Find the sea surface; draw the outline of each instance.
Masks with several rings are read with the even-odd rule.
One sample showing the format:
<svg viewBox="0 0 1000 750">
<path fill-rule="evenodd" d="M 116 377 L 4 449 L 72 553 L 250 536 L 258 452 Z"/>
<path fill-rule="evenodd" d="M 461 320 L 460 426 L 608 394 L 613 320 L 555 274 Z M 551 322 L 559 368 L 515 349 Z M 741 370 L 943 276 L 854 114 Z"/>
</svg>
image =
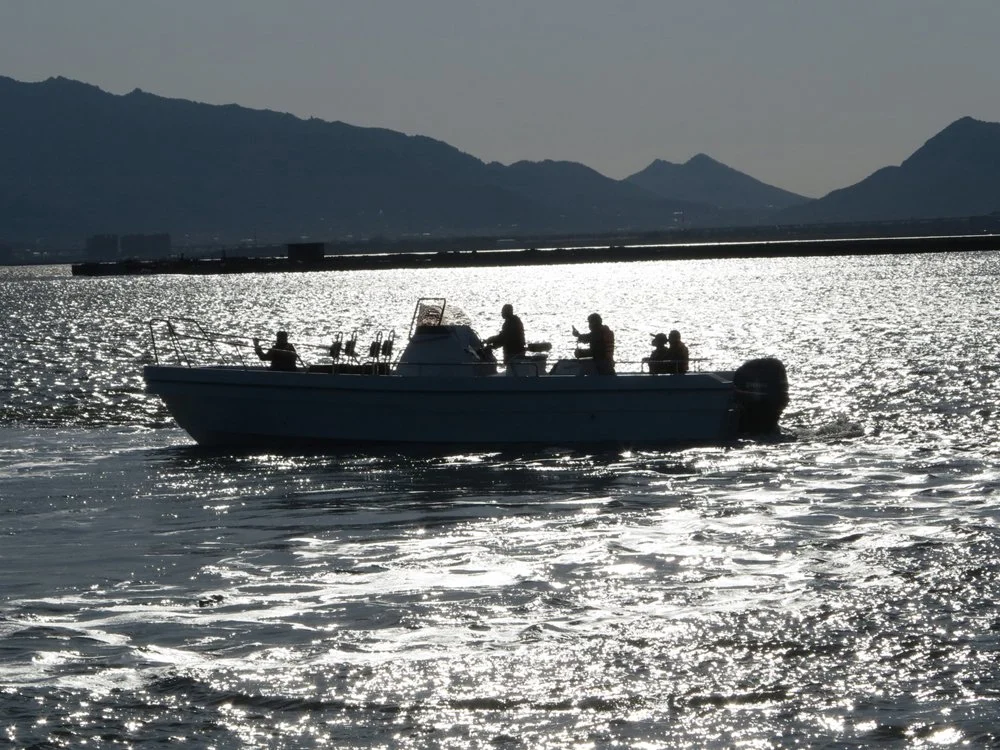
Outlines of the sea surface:
<svg viewBox="0 0 1000 750">
<path fill-rule="evenodd" d="M 71 278 L 68 266 L 0 269 L 0 747 L 387 748 L 996 747 L 1000 742 L 1000 579 L 999 253 L 959 253 L 900 256 L 686 261 L 513 268 L 252 275 Z M 377 329 L 405 338 L 418 297 L 442 297 L 463 310 L 483 336 L 499 331 L 501 304 L 512 302 L 532 340 L 552 342 L 552 359 L 572 352 L 571 328 L 596 310 L 616 332 L 619 360 L 646 356 L 651 333 L 679 328 L 701 367 L 732 369 L 749 357 L 775 355 L 787 365 L 792 390 L 781 439 L 683 450 L 585 452 L 554 446 L 542 452 L 234 454 L 198 450 L 142 385 L 141 367 L 155 357 L 147 321 L 168 315 L 198 318 L 210 331 L 266 338 L 285 327 L 305 359 L 319 362 L 334 333 L 358 330 L 363 347 Z"/>
</svg>

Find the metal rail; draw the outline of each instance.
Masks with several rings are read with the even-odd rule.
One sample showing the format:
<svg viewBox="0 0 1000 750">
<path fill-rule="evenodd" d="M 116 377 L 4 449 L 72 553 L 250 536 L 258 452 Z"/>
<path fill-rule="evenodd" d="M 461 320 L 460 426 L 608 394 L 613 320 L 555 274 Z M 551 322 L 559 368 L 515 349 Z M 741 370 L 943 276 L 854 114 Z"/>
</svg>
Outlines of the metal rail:
<svg viewBox="0 0 1000 750">
<path fill-rule="evenodd" d="M 157 364 L 170 362 L 189 367 L 204 365 L 236 365 L 245 368 L 262 367 L 255 357 L 250 356 L 253 346 L 251 337 L 207 330 L 197 319 L 185 317 L 165 317 L 148 320 L 154 359 Z M 394 351 L 396 331 L 378 331 L 366 351 L 358 352 L 358 331 L 354 330 L 347 339 L 340 331 L 332 337 L 332 343 L 324 346 L 305 345 L 330 358 L 331 365 L 307 365 L 297 351 L 296 358 L 303 371 L 338 373 L 357 372 L 354 368 L 371 368 L 372 374 L 390 374 L 400 363 L 393 358 L 399 354 Z M 503 365 L 496 363 L 500 368 L 499 374 L 517 377 L 532 377 L 559 374 L 557 363 L 565 360 L 544 360 L 527 359 Z M 458 363 L 405 362 L 405 366 L 419 373 L 424 370 L 457 368 L 455 372 L 494 364 L 484 359 L 480 362 Z M 424 306 L 424 314 L 440 321 L 444 314 L 444 299 L 421 299 L 411 323 L 413 329 L 420 321 L 420 306 Z M 648 374 L 649 361 L 620 361 L 615 363 L 620 372 Z M 698 363 L 706 362 L 708 358 L 690 358 L 691 373 L 706 371 Z M 566 362 L 580 362 L 583 369 L 587 369 L 587 359 L 576 360 L 567 357 Z M 578 368 L 563 365 L 562 370 L 574 370 Z"/>
<path fill-rule="evenodd" d="M 156 318 L 147 321 L 156 365 L 169 363 L 191 367 L 203 365 L 233 365 L 249 369 L 263 366 L 254 353 L 253 337 L 207 330 L 197 319 L 177 316 Z M 342 333 L 337 333 L 329 345 L 303 345 L 333 360 L 332 372 L 345 365 L 372 367 L 373 373 L 388 368 L 393 357 L 396 336 L 395 331 L 379 331 L 371 344 L 363 354 L 357 351 L 358 331 L 354 330 L 346 341 Z M 296 350 L 296 359 L 303 372 L 312 369 Z"/>
<path fill-rule="evenodd" d="M 195 319 L 183 317 L 155 318 L 148 322 L 155 360 L 159 365 L 162 351 L 165 358 L 168 350 L 172 349 L 174 361 L 191 367 L 198 363 L 193 361 L 193 349 L 203 346 L 213 353 L 216 361 L 223 364 L 229 363 L 233 358 L 231 354 L 227 356 L 221 347 L 226 346 L 235 349 L 235 357 L 242 366 L 248 367 L 243 351 L 247 338 L 209 331 Z M 161 337 L 166 338 L 166 345 L 161 346 Z"/>
</svg>

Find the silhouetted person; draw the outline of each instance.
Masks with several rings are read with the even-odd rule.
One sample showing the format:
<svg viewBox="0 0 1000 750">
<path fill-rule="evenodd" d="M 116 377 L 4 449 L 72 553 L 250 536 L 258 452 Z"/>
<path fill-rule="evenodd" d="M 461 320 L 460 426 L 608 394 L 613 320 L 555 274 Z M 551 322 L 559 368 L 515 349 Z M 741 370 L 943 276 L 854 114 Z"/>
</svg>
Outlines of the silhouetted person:
<svg viewBox="0 0 1000 750">
<path fill-rule="evenodd" d="M 648 363 L 650 374 L 682 374 L 688 372 L 689 362 L 689 354 L 687 346 L 681 340 L 680 333 L 676 330 L 672 330 L 668 336 L 661 333 L 656 334 L 653 338 L 654 351 L 644 361 Z"/>
<path fill-rule="evenodd" d="M 257 337 L 253 339 L 255 352 L 260 359 L 270 362 L 270 369 L 284 371 L 296 371 L 296 361 L 297 357 L 295 348 L 288 340 L 288 334 L 284 331 L 278 331 L 274 343 L 268 351 L 264 352 Z"/>
<path fill-rule="evenodd" d="M 669 355 L 667 347 L 667 336 L 663 333 L 658 333 L 652 337 L 653 352 L 642 361 L 649 365 L 649 372 L 652 374 L 663 374 L 670 371 L 670 366 L 667 362 Z"/>
<path fill-rule="evenodd" d="M 522 321 L 514 312 L 511 304 L 506 304 L 502 306 L 501 315 L 504 321 L 501 330 L 498 334 L 487 339 L 485 343 L 490 349 L 503 348 L 503 360 L 506 365 L 514 359 L 524 356 L 526 351 L 525 337 Z"/>
<path fill-rule="evenodd" d="M 573 325 L 572 332 L 578 341 L 589 344 L 589 348 L 583 349 L 577 349 L 575 353 L 578 358 L 593 358 L 596 372 L 600 375 L 614 375 L 614 333 L 608 326 L 603 324 L 601 316 L 597 313 L 593 313 L 588 316 L 589 333 L 580 333 Z"/>
</svg>

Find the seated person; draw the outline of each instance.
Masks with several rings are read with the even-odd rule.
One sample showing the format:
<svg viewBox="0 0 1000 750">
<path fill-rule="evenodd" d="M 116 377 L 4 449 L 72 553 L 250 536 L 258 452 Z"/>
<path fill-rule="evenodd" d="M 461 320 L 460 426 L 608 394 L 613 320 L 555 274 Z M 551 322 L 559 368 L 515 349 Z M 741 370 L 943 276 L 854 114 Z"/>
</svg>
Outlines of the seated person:
<svg viewBox="0 0 1000 750">
<path fill-rule="evenodd" d="M 503 355 L 504 363 L 508 364 L 514 359 L 525 356 L 526 348 L 524 330 L 522 322 L 518 316 L 514 314 L 512 304 L 506 304 L 502 306 L 501 315 L 504 321 L 500 333 L 487 339 L 485 343 L 490 349 L 503 348 Z"/>
<path fill-rule="evenodd" d="M 597 313 L 593 313 L 588 316 L 589 333 L 580 333 L 573 325 L 572 332 L 578 341 L 589 344 L 589 348 L 575 350 L 576 358 L 593 358 L 597 375 L 614 375 L 614 333 L 608 326 L 603 324 L 601 316 Z"/>
<path fill-rule="evenodd" d="M 652 374 L 662 374 L 671 371 L 667 362 L 669 358 L 669 353 L 667 349 L 667 335 L 661 332 L 654 335 L 652 339 L 653 350 L 649 356 L 643 359 L 643 362 L 649 365 L 649 372 Z"/>
<path fill-rule="evenodd" d="M 295 348 L 288 340 L 288 334 L 284 331 L 278 331 L 274 343 L 268 351 L 264 352 L 257 337 L 253 339 L 254 348 L 257 355 L 261 360 L 270 361 L 270 369 L 284 371 L 295 371 L 297 355 Z"/>
<path fill-rule="evenodd" d="M 688 372 L 689 366 L 689 354 L 687 346 L 681 340 L 680 333 L 676 330 L 671 330 L 669 337 L 660 332 L 654 336 L 652 342 L 655 347 L 651 355 L 643 360 L 649 364 L 649 370 L 651 374 L 682 374 Z M 669 340 L 670 346 L 666 346 Z"/>
</svg>

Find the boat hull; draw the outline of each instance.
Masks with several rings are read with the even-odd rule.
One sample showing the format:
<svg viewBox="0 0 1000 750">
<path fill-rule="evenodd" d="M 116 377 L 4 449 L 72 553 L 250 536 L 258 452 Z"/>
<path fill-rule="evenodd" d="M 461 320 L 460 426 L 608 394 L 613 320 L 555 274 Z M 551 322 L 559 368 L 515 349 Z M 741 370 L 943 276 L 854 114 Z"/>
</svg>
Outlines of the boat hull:
<svg viewBox="0 0 1000 750">
<path fill-rule="evenodd" d="M 736 418 L 731 373 L 694 373 L 680 376 L 622 375 L 611 377 L 552 376 L 532 377 L 437 377 L 280 372 L 240 367 L 183 367 L 152 365 L 143 368 L 148 392 L 160 395 L 178 424 L 203 446 L 226 447 L 315 443 L 473 446 L 477 447 L 523 445 L 565 446 L 599 444 L 623 446 L 714 443 L 735 438 Z"/>
</svg>

